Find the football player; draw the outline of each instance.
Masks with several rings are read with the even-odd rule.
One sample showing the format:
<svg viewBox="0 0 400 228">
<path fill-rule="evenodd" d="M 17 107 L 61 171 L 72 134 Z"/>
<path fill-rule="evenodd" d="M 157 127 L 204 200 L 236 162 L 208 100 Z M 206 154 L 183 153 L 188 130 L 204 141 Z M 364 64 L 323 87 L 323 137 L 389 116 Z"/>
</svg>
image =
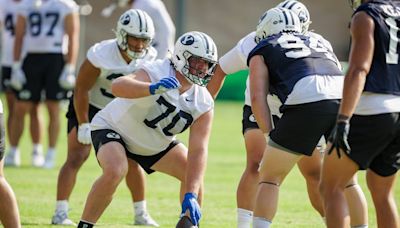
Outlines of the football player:
<svg viewBox="0 0 400 228">
<path fill-rule="evenodd" d="M 11 125 L 13 120 L 12 120 L 15 116 L 13 112 L 14 106 L 16 99 L 15 92 L 10 85 L 11 72 L 13 61 L 13 50 L 15 33 L 15 29 L 17 17 L 17 11 L 20 0 L 2 0 L 0 3 L 0 20 L 2 24 L 2 51 L 1 55 L 2 77 L 1 76 L 2 89 L 5 93 L 6 100 L 9 113 L 7 116 L 7 133 L 11 147 L 8 152 L 4 162 L 6 166 L 20 166 L 21 161 L 20 156 L 20 152 L 18 148 L 18 142 L 19 138 L 15 138 L 13 132 L 12 134 L 13 129 Z M 30 117 L 30 132 L 33 145 L 32 160 L 32 165 L 38 167 L 42 167 L 44 160 L 41 142 L 41 129 L 42 122 L 39 116 L 39 103 L 37 102 L 32 105 L 32 108 L 29 113 Z"/>
<path fill-rule="evenodd" d="M 255 41 L 259 44 L 249 53 L 248 62 L 250 73 L 250 90 L 251 108 L 260 130 L 264 133 L 267 143 L 260 165 L 259 176 L 259 182 L 255 201 L 253 223 L 253 227 L 270 227 L 276 212 L 280 185 L 293 167 L 304 155 L 311 156 L 321 136 L 326 135 L 331 129 L 337 113 L 343 81 L 343 74 L 337 64 L 336 57 L 322 42 L 307 34 L 303 34 L 299 17 L 292 11 L 285 8 L 272 8 L 262 15 L 257 26 Z M 273 128 L 266 96 L 270 93 L 277 96 L 282 105 L 282 115 L 277 125 Z"/>
<path fill-rule="evenodd" d="M 87 53 L 87 57 L 83 63 L 78 74 L 77 81 L 73 96 L 70 100 L 69 109 L 67 114 L 68 122 L 68 155 L 67 159 L 60 170 L 57 187 L 57 199 L 56 208 L 51 224 L 66 225 L 74 224 L 68 217 L 68 201 L 74 187 L 78 171 L 89 156 L 91 140 L 90 129 L 89 123 L 97 112 L 106 106 L 114 97 L 111 91 L 111 84 L 113 80 L 123 75 L 131 73 L 137 69 L 139 64 L 145 61 L 153 61 L 157 55 L 157 51 L 153 48 L 150 45 L 155 33 L 154 27 L 151 17 L 143 11 L 139 10 L 128 10 L 121 15 L 117 23 L 117 27 L 115 32 L 116 38 L 103 41 L 92 46 Z M 151 217 L 147 211 L 145 197 L 145 179 L 144 172 L 135 161 L 129 161 L 129 170 L 126 181 L 132 195 L 135 214 L 134 224 L 140 225 L 159 226 Z"/>
<path fill-rule="evenodd" d="M 45 96 L 45 103 L 49 112 L 48 143 L 49 143 L 44 165 L 45 168 L 52 168 L 54 165 L 56 150 L 55 149 L 59 133 L 60 122 L 59 124 L 60 100 L 68 98 L 69 91 L 73 88 L 75 80 L 74 71 L 78 53 L 79 29 L 79 23 L 78 6 L 74 1 L 66 0 L 50 0 L 46 1 L 38 0 L 22 0 L 18 14 L 17 23 L 15 29 L 14 62 L 12 66 L 12 70 L 10 83 L 13 88 L 17 90 L 16 96 L 17 98 L 13 112 L 12 131 L 12 138 L 16 139 L 17 144 L 24 128 L 24 115 L 33 108 L 35 104 L 41 101 L 43 89 Z M 26 52 L 25 58 L 22 51 Z"/>
<path fill-rule="evenodd" d="M 128 171 L 128 160 L 133 160 L 139 163 L 147 173 L 159 171 L 174 177 L 181 181 L 180 199 L 182 203 L 181 216 L 189 216 L 193 224 L 197 226 L 201 218 L 200 204 L 201 200 L 201 190 L 207 161 L 208 145 L 212 122 L 214 101 L 212 97 L 205 87 L 213 75 L 217 62 L 217 49 L 213 40 L 203 32 L 189 32 L 182 35 L 176 42 L 172 60 L 168 58 L 141 65 L 135 73 L 115 79 L 112 84 L 112 92 L 117 98 L 96 114 L 91 123 L 92 139 L 98 161 L 103 170 L 102 174 L 93 185 L 86 202 L 85 208 L 78 227 L 92 227 L 97 221 L 111 201 L 113 193 Z M 186 130 L 190 128 L 188 148 L 176 140 L 176 135 Z"/>
<path fill-rule="evenodd" d="M 396 176 L 400 163 L 399 155 L 400 147 L 400 69 L 398 54 L 399 48 L 400 1 L 366 0 L 357 1 L 351 1 L 355 11 L 353 15 L 350 27 L 350 32 L 352 40 L 349 58 L 349 67 L 345 77 L 342 100 L 335 128 L 329 139 L 331 146 L 328 150 L 330 155 L 324 157 L 321 187 L 325 208 L 328 227 L 348 227 L 348 210 L 343 194 L 347 181 L 360 169 L 367 170 L 366 179 L 374 203 L 378 227 L 400 227 L 400 220 L 394 197 L 394 191 Z"/>
</svg>

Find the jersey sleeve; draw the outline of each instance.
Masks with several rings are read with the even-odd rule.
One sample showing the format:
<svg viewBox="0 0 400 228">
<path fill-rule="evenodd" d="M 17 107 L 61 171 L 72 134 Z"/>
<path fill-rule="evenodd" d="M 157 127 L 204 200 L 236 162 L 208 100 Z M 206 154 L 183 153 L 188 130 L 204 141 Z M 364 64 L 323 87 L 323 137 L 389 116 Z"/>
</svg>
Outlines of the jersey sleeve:
<svg viewBox="0 0 400 228">
<path fill-rule="evenodd" d="M 234 73 L 238 71 L 247 69 L 247 67 L 246 63 L 247 57 L 250 52 L 256 45 L 254 38 L 255 34 L 256 33 L 252 32 L 241 39 L 234 48 L 233 48 L 220 58 L 219 63 L 221 68 L 226 74 L 230 74 Z"/>
</svg>

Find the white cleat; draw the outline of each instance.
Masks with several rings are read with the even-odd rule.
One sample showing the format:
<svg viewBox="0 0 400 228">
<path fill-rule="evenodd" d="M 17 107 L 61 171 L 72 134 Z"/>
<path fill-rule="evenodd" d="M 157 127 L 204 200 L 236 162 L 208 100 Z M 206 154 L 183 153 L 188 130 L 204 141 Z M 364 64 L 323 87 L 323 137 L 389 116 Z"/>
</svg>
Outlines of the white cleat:
<svg viewBox="0 0 400 228">
<path fill-rule="evenodd" d="M 6 156 L 4 161 L 4 165 L 6 166 L 10 166 L 19 167 L 21 164 L 20 156 L 19 151 L 15 151 L 17 152 L 11 153 L 9 152 Z"/>
<path fill-rule="evenodd" d="M 55 158 L 55 153 L 49 153 L 49 151 L 46 155 L 45 161 L 43 165 L 43 168 L 47 169 L 51 169 L 54 168 Z"/>
<path fill-rule="evenodd" d="M 138 215 L 135 215 L 135 218 L 134 225 L 139 225 L 148 226 L 159 227 L 159 225 L 153 218 L 152 220 L 151 216 L 146 212 L 143 213 Z"/>
<path fill-rule="evenodd" d="M 68 218 L 68 214 L 65 212 L 56 212 L 52 218 L 51 224 L 56 225 L 74 226 L 77 226 L 77 224 L 72 221 Z"/>
<path fill-rule="evenodd" d="M 32 153 L 32 166 L 37 167 L 42 167 L 44 164 L 44 157 L 42 153 L 43 152 L 39 152 L 37 151 Z"/>
</svg>

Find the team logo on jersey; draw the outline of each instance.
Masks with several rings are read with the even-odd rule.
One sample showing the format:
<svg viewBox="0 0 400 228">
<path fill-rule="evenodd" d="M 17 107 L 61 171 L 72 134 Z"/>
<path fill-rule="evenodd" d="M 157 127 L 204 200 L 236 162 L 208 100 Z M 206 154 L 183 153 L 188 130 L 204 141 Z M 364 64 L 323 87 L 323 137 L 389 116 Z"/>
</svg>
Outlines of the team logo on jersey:
<svg viewBox="0 0 400 228">
<path fill-rule="evenodd" d="M 185 100 L 185 101 L 189 102 L 193 102 L 193 98 L 186 97 Z"/>
<path fill-rule="evenodd" d="M 191 45 L 193 44 L 195 40 L 193 36 L 192 35 L 188 35 L 183 37 L 182 37 L 180 41 L 183 45 Z"/>
<path fill-rule="evenodd" d="M 113 132 L 110 132 L 106 134 L 106 137 L 112 139 L 119 139 L 122 137 L 118 134 Z"/>
<path fill-rule="evenodd" d="M 252 122 L 256 122 L 256 120 L 254 116 L 254 114 L 251 114 L 249 117 L 249 121 Z"/>
<path fill-rule="evenodd" d="M 121 23 L 124 25 L 128 25 L 129 24 L 131 19 L 129 14 L 127 14 L 121 18 Z"/>
</svg>

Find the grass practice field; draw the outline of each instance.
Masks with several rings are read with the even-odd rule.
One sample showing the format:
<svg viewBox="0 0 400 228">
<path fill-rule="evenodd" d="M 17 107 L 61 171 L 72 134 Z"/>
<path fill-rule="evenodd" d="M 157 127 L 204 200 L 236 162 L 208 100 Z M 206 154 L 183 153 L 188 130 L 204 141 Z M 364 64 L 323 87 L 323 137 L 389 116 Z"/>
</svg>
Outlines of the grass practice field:
<svg viewBox="0 0 400 228">
<path fill-rule="evenodd" d="M 245 155 L 244 144 L 241 132 L 242 102 L 216 102 L 214 125 L 209 147 L 209 154 L 207 171 L 205 179 L 205 193 L 201 226 L 205 228 L 231 228 L 236 227 L 236 188 L 245 164 Z M 61 132 L 57 148 L 57 161 L 55 169 L 49 170 L 32 167 L 30 162 L 32 148 L 27 126 L 19 147 L 22 154 L 22 166 L 18 168 L 6 168 L 5 173 L 17 196 L 23 227 L 51 227 L 50 222 L 55 207 L 56 187 L 58 172 L 65 159 L 67 142 L 66 127 L 66 119 L 63 112 Z M 281 188 L 278 212 L 273 222 L 273 227 L 302 227 L 306 228 L 315 227 L 324 227 L 322 220 L 309 202 L 304 180 L 296 167 L 287 178 Z M 179 187 L 178 181 L 163 174 L 155 173 L 147 177 L 147 199 L 149 211 L 154 219 L 163 227 L 175 227 L 180 211 L 180 204 L 178 199 Z M 133 208 L 130 196 L 125 183 L 121 183 L 112 202 L 98 222 L 98 227 L 133 227 Z M 94 181 L 99 175 L 101 171 L 92 152 L 90 157 L 79 173 L 77 182 L 70 200 L 70 218 L 75 221 L 79 221 L 87 195 Z M 370 196 L 364 180 L 365 172 L 359 172 L 359 179 L 368 199 L 370 227 L 375 227 L 375 214 Z M 400 204 L 400 184 L 397 184 L 396 195 L 397 204 Z M 186 134 L 179 138 L 186 142 Z M 42 107 L 43 116 L 46 116 L 46 110 Z"/>
</svg>

